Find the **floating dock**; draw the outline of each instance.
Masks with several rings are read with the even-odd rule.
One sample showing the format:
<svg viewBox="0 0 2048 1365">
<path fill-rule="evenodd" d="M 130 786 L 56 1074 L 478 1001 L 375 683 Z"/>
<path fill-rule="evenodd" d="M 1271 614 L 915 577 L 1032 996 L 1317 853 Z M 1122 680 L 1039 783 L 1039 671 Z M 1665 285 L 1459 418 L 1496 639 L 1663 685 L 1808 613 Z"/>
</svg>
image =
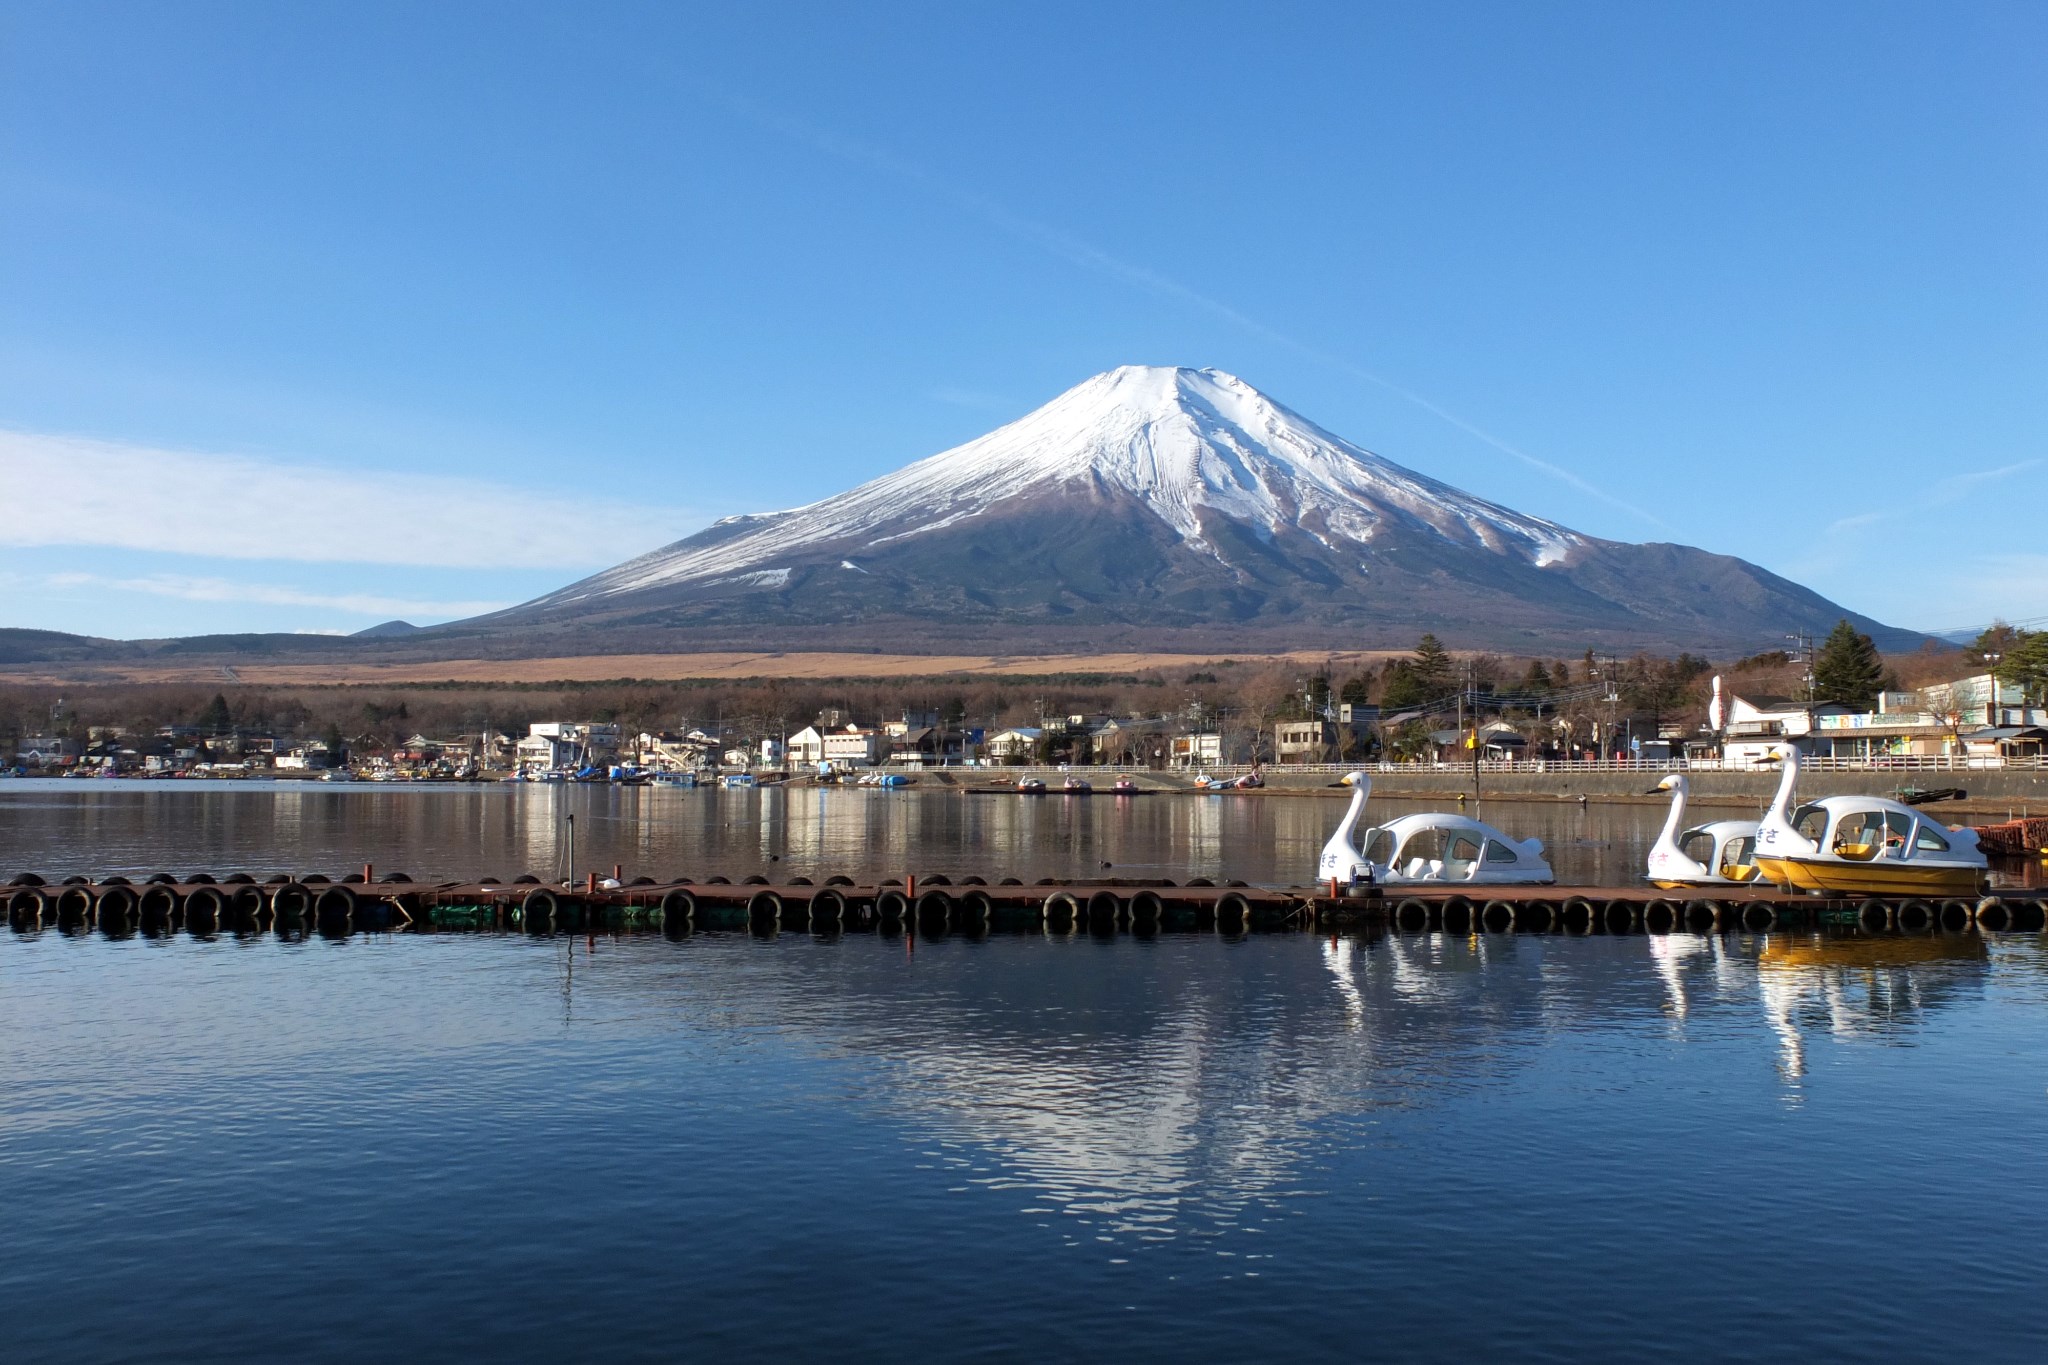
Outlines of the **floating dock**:
<svg viewBox="0 0 2048 1365">
<path fill-rule="evenodd" d="M 1828 899 L 1771 890 L 1687 894 L 1648 888 L 1530 886 L 1369 888 L 1362 894 L 1331 895 L 1324 889 L 1156 879 L 1039 880 L 933 875 L 862 884 L 844 876 L 691 880 L 587 876 L 581 884 L 542 883 L 537 877 L 428 884 L 368 867 L 342 878 L 158 873 L 143 879 L 72 877 L 51 885 L 32 873 L 15 877 L 3 893 L 13 931 L 99 932 L 109 937 L 278 933 L 282 935 L 491 930 L 536 934 L 661 931 L 677 937 L 700 931 L 979 935 L 998 932 L 1119 934 L 1377 931 L 1573 935 L 1763 933 L 1836 927 L 1869 933 L 2038 932 L 2048 931 L 2048 894 L 2013 890 L 1969 899 L 1886 897 Z"/>
</svg>

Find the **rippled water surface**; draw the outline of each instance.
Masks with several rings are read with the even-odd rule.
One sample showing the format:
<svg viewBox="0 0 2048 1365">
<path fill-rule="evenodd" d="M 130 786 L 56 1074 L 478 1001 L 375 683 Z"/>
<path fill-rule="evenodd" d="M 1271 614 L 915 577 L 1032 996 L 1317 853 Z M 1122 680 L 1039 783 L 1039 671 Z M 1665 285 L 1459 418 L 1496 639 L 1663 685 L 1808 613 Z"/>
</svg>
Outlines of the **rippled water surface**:
<svg viewBox="0 0 2048 1365">
<path fill-rule="evenodd" d="M 44 932 L 0 935 L 0 1306 L 10 1360 L 494 1358 L 1055 1359 L 2038 1360 L 2048 1327 L 2039 1269 L 2048 1198 L 2033 1170 L 2048 1140 L 2048 955 L 2039 936 L 1630 938 L 996 937 L 534 938 L 480 934 L 121 941 Z M 503 871 L 506 850 L 535 850 L 525 805 L 437 793 L 372 793 L 395 817 L 346 824 L 236 800 L 147 814 L 0 803 L 5 865 L 344 866 L 350 831 L 421 876 Z M 650 831 L 617 807 L 613 848 L 662 860 L 753 847 L 809 868 L 943 864 L 1000 854 L 1025 873 L 1133 856 L 1139 842 L 1054 810 L 1010 820 L 889 802 L 802 835 L 753 799 Z M 1212 869 L 1259 880 L 1317 826 L 1276 800 L 1203 826 L 1159 801 Z M 950 822 L 956 844 L 883 844 Z"/>
</svg>

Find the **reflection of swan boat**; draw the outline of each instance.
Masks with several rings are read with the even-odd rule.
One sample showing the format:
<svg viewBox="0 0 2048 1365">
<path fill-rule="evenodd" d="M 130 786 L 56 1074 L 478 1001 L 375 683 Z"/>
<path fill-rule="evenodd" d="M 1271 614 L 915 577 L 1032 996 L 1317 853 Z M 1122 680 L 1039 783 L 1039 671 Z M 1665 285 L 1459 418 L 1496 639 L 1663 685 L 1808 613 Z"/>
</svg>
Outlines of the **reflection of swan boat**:
<svg viewBox="0 0 2048 1365">
<path fill-rule="evenodd" d="M 1758 829 L 1755 864 L 1761 876 L 1783 888 L 1834 894 L 1887 895 L 1975 895 L 1983 888 L 1989 866 L 1972 829 L 1949 829 L 1912 806 L 1886 798 L 1852 795 L 1828 797 L 1800 806 L 1788 815 L 1798 779 L 1798 750 L 1780 744 L 1772 753 L 1784 766 L 1778 790 Z"/>
<path fill-rule="evenodd" d="M 1660 888 L 1673 889 L 1689 886 L 1741 885 L 1752 881 L 1758 876 L 1752 860 L 1758 827 L 1757 821 L 1723 820 L 1680 831 L 1688 793 L 1688 779 L 1675 773 L 1663 779 L 1656 790 L 1672 792 L 1671 809 L 1662 830 L 1649 855 L 1647 869 L 1649 879 Z"/>
<path fill-rule="evenodd" d="M 1982 937 L 1974 934 L 1941 934 L 1873 937 L 1849 937 L 1772 935 L 1765 940 L 1758 962 L 1761 968 L 1807 969 L 1830 968 L 1862 969 L 1946 961 L 1981 961 L 1988 958 L 1988 949 Z"/>
<path fill-rule="evenodd" d="M 1344 777 L 1343 784 L 1355 788 L 1350 807 L 1322 851 L 1317 876 L 1323 882 L 1405 884 L 1456 882 L 1468 884 L 1550 884 L 1554 879 L 1540 840 L 1519 841 L 1489 825 L 1465 816 L 1442 813 L 1408 815 L 1363 831 L 1354 844 L 1354 834 L 1371 793 L 1371 777 L 1360 770 Z"/>
</svg>

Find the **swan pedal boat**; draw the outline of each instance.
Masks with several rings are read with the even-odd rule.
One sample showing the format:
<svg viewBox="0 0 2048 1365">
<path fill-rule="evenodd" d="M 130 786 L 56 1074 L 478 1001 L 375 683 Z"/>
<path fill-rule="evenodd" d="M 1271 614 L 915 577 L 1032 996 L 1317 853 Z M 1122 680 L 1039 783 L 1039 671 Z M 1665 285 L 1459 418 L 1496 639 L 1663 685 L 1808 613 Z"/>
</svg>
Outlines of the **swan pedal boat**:
<svg viewBox="0 0 2048 1365">
<path fill-rule="evenodd" d="M 1348 774 L 1340 784 L 1354 788 L 1350 807 L 1322 851 L 1318 866 L 1318 882 L 1404 884 L 1547 885 L 1555 882 L 1540 840 L 1518 840 L 1474 818 L 1446 813 L 1410 814 L 1362 831 L 1353 840 L 1371 793 L 1372 777 L 1361 771 Z"/>
<path fill-rule="evenodd" d="M 1722 820 L 1680 831 L 1689 792 L 1688 779 L 1681 773 L 1665 777 L 1649 794 L 1672 792 L 1671 811 L 1648 857 L 1647 878 L 1661 889 L 1677 889 L 1696 886 L 1736 886 L 1753 884 L 1759 876 L 1753 858 L 1759 821 Z"/>
<path fill-rule="evenodd" d="M 1826 797 L 1792 808 L 1799 768 L 1797 749 L 1781 744 L 1770 755 L 1783 766 L 1780 786 L 1758 829 L 1755 862 L 1760 876 L 1782 888 L 1823 894 L 1863 895 L 1974 896 L 1988 884 L 1988 861 L 1973 829 L 1946 827 L 1917 808 L 1889 798 L 1855 795 Z"/>
</svg>

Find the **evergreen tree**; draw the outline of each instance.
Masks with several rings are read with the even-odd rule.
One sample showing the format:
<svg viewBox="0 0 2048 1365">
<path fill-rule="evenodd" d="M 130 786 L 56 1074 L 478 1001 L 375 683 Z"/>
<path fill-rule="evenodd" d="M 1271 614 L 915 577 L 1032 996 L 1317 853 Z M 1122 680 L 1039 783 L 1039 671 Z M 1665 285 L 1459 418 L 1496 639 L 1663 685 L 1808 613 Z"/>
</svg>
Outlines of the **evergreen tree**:
<svg viewBox="0 0 2048 1365">
<path fill-rule="evenodd" d="M 1381 705 L 1384 711 L 1393 712 L 1407 709 L 1431 698 L 1433 692 L 1419 677 L 1413 664 L 1406 660 L 1394 660 L 1384 669 Z"/>
<path fill-rule="evenodd" d="M 218 735 L 226 733 L 233 727 L 232 715 L 228 704 L 223 694 L 217 693 L 208 706 L 202 712 L 196 722 L 198 728 L 210 734 Z"/>
<path fill-rule="evenodd" d="M 1531 663 L 1520 684 L 1520 690 L 1527 692 L 1546 692 L 1552 689 L 1553 681 L 1550 671 L 1542 661 L 1538 660 Z"/>
<path fill-rule="evenodd" d="M 1844 618 L 1830 633 L 1823 643 L 1814 662 L 1814 687 L 1816 700 L 1840 702 L 1862 711 L 1873 708 L 1883 680 L 1884 664 L 1870 636 L 1857 632 Z"/>
<path fill-rule="evenodd" d="M 1429 691 L 1436 692 L 1448 690 L 1453 682 L 1454 667 L 1450 654 L 1433 633 L 1425 633 L 1416 646 L 1412 668 L 1419 682 Z"/>
</svg>

